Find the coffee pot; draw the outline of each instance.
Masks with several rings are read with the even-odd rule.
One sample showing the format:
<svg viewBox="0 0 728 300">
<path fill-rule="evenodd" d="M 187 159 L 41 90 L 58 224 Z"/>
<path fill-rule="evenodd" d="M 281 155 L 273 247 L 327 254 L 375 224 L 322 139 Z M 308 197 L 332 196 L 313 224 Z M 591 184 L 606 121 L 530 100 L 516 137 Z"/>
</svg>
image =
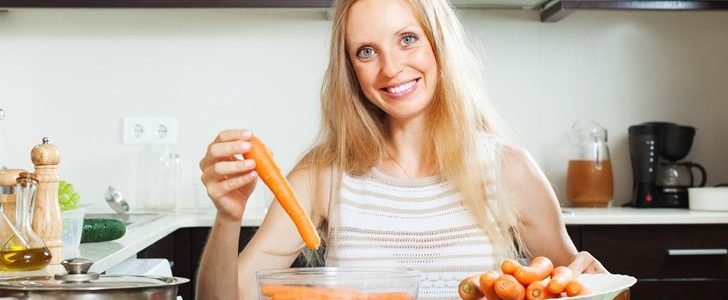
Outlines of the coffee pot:
<svg viewBox="0 0 728 300">
<path fill-rule="evenodd" d="M 702 165 L 692 162 L 687 161 L 683 162 L 668 162 L 660 163 L 659 171 L 657 175 L 657 186 L 664 188 L 678 188 L 701 187 L 705 186 L 707 179 L 706 171 Z M 696 184 L 695 177 L 693 170 L 697 170 L 700 175 L 700 182 Z"/>
</svg>

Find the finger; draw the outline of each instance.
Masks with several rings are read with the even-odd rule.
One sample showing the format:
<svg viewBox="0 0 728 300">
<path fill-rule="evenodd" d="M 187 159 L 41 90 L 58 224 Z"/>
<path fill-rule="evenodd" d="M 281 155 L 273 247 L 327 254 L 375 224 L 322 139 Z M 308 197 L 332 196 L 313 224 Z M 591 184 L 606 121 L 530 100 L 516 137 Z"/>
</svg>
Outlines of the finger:
<svg viewBox="0 0 728 300">
<path fill-rule="evenodd" d="M 248 129 L 231 129 L 225 130 L 220 132 L 216 138 L 214 142 L 226 142 L 238 140 L 246 140 L 250 139 L 253 135 L 252 131 Z"/>
<path fill-rule="evenodd" d="M 225 180 L 208 183 L 206 186 L 209 198 L 215 199 L 228 194 L 233 191 L 237 189 L 253 182 L 257 179 L 258 175 L 255 171 L 252 171 L 239 176 L 231 177 Z"/>
<path fill-rule="evenodd" d="M 204 182 L 217 181 L 227 176 L 230 177 L 240 175 L 246 173 L 255 169 L 255 160 L 245 160 L 243 161 L 224 161 L 218 162 L 207 168 L 200 179 Z"/>
<path fill-rule="evenodd" d="M 585 251 L 580 251 L 576 256 L 573 262 L 568 266 L 576 276 L 583 273 L 608 273 L 608 272 L 599 261 L 596 260 L 590 253 Z"/>
<path fill-rule="evenodd" d="M 573 261 L 569 264 L 568 268 L 571 269 L 575 277 L 584 272 L 591 262 L 589 258 L 592 256 L 586 252 L 582 251 L 582 252 L 577 253 Z M 584 254 L 586 253 L 587 255 Z"/>
<path fill-rule="evenodd" d="M 224 158 L 228 158 L 228 159 L 234 155 L 248 152 L 251 148 L 251 143 L 247 141 L 235 141 L 231 142 L 227 142 L 217 143 L 211 144 L 208 150 L 208 155 L 215 158 L 219 159 Z"/>
</svg>

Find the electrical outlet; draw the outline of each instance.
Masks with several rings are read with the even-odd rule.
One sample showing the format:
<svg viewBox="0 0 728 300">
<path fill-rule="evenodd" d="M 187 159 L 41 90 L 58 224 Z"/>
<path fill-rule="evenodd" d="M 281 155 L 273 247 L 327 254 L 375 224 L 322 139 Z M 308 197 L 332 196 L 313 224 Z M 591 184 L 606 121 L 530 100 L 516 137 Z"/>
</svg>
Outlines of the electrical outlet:
<svg viewBox="0 0 728 300">
<path fill-rule="evenodd" d="M 162 144 L 176 144 L 177 140 L 177 120 L 173 117 L 124 117 L 122 127 L 122 139 L 124 144 L 135 145 Z"/>
</svg>

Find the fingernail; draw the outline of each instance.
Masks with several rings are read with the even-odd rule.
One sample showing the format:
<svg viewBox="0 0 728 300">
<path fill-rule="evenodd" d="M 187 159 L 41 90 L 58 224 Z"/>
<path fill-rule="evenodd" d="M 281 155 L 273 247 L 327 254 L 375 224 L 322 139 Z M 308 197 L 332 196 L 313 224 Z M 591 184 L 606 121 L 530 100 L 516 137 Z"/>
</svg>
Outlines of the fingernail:
<svg viewBox="0 0 728 300">
<path fill-rule="evenodd" d="M 244 130 L 242 133 L 243 138 L 244 137 L 248 137 L 246 138 L 252 137 L 252 131 L 248 130 Z"/>
<path fill-rule="evenodd" d="M 245 160 L 244 163 L 243 162 L 245 168 L 251 168 L 253 165 L 253 161 L 251 160 Z"/>
<path fill-rule="evenodd" d="M 241 145 L 241 149 L 244 150 L 249 150 L 251 148 L 251 144 L 248 142 L 242 142 Z"/>
<path fill-rule="evenodd" d="M 257 177 L 258 174 L 256 173 L 258 172 L 252 171 L 247 175 L 251 178 L 253 178 Z"/>
</svg>

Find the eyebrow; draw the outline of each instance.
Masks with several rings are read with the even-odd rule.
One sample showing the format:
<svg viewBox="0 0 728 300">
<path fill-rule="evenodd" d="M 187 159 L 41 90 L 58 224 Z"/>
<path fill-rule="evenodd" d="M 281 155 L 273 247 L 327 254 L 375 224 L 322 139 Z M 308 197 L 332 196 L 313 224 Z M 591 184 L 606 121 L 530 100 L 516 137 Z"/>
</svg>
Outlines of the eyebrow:
<svg viewBox="0 0 728 300">
<path fill-rule="evenodd" d="M 403 33 L 412 30 L 412 28 L 419 28 L 419 24 L 407 24 L 396 32 L 393 36 L 399 36 Z M 355 51 L 361 47 L 365 45 L 371 44 L 371 42 L 350 42 L 351 50 L 351 51 Z"/>
</svg>

